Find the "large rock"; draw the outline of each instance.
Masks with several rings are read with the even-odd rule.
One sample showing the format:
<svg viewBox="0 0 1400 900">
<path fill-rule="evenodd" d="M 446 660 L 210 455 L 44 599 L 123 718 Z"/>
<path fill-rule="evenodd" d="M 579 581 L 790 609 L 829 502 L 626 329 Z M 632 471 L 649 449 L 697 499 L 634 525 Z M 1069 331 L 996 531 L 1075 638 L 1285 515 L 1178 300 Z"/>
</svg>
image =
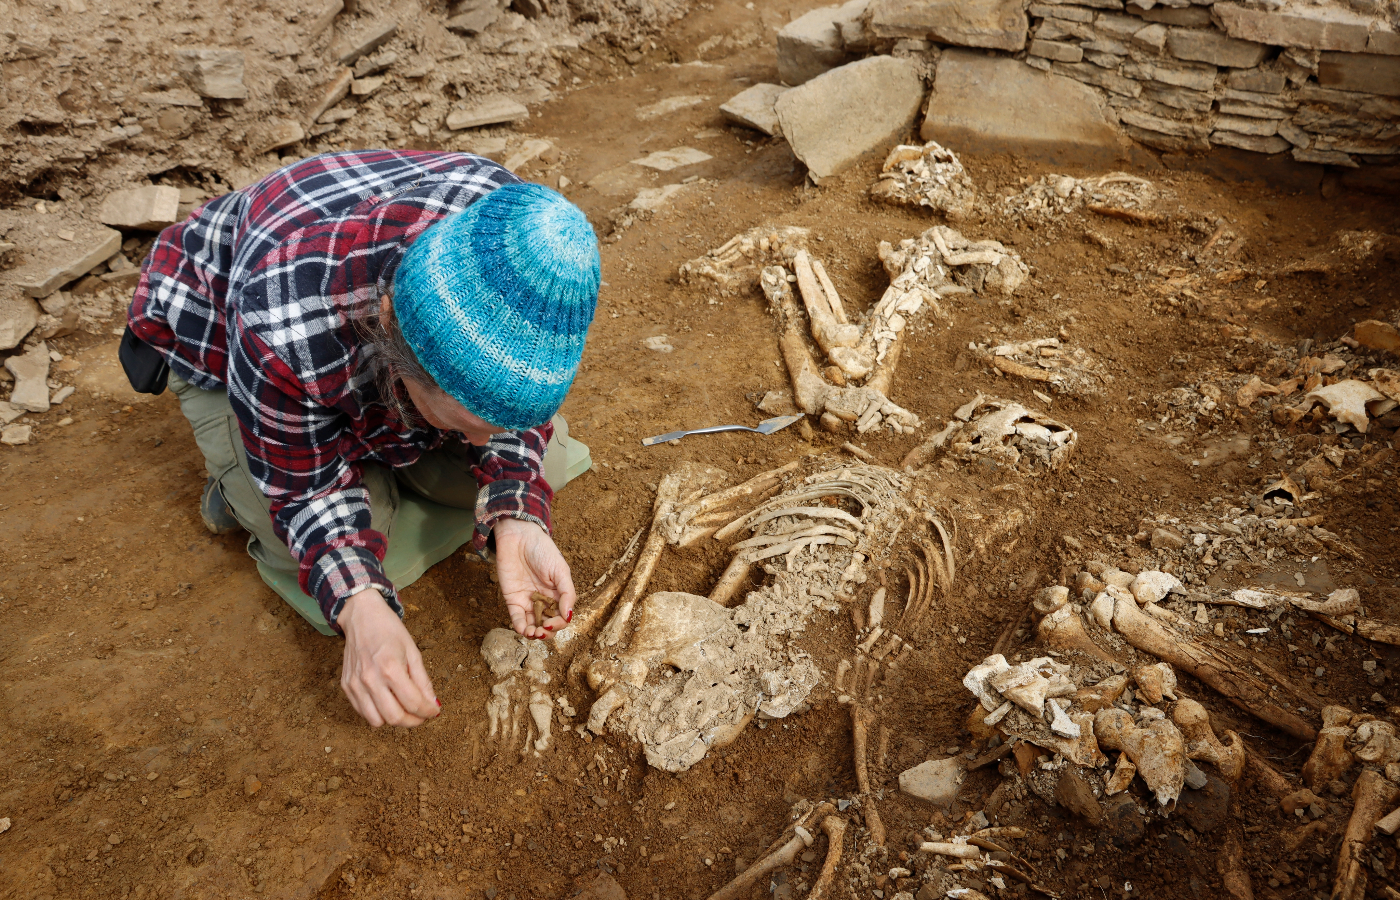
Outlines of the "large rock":
<svg viewBox="0 0 1400 900">
<path fill-rule="evenodd" d="M 1213 7 L 1213 16 L 1230 37 L 1262 43 L 1301 48 L 1353 52 L 1365 52 L 1368 48 L 1368 40 L 1373 20 L 1340 4 L 1321 6 L 1291 4 L 1279 9 L 1256 9 L 1233 3 L 1216 3 Z"/>
<path fill-rule="evenodd" d="M 103 224 L 118 228 L 149 230 L 160 230 L 179 221 L 180 189 L 164 185 L 151 185 L 135 189 L 114 191 L 106 196 L 99 210 L 98 217 Z"/>
<path fill-rule="evenodd" d="M 41 245 L 43 256 L 7 273 L 15 284 L 31 297 L 41 299 L 87 273 L 119 252 L 123 237 L 118 230 L 96 225 L 84 224 L 74 227 L 74 239 L 70 241 L 58 241 Z"/>
<path fill-rule="evenodd" d="M 46 412 L 50 405 L 50 395 L 47 383 L 50 363 L 49 351 L 45 343 L 41 342 L 32 347 L 27 353 L 9 357 L 5 362 L 5 368 L 15 377 L 15 384 L 9 400 L 10 404 L 19 409 L 39 413 Z"/>
<path fill-rule="evenodd" d="M 966 50 L 948 50 L 941 56 L 928 111 L 921 130 L 922 139 L 957 148 L 959 152 L 1007 152 L 1055 161 L 1068 158 L 1107 164 L 1123 156 L 1123 145 L 1108 111 L 1097 92 L 1067 77 L 1040 72 L 1015 59 L 991 57 Z"/>
<path fill-rule="evenodd" d="M 777 99 L 789 89 L 775 84 L 759 83 L 749 87 L 720 106 L 721 113 L 734 122 L 760 131 L 770 136 L 781 135 L 781 127 L 774 107 Z"/>
<path fill-rule="evenodd" d="M 39 308 L 33 299 L 25 296 L 15 289 L 0 287 L 0 351 L 9 350 L 19 345 L 38 323 Z"/>
<path fill-rule="evenodd" d="M 1323 52 L 1319 63 L 1318 80 L 1321 86 L 1343 91 L 1400 96 L 1400 56 L 1391 56 L 1334 52 Z"/>
<path fill-rule="evenodd" d="M 951 806 L 957 795 L 965 776 L 963 761 L 956 756 L 940 760 L 929 760 L 899 774 L 900 791 L 946 809 Z"/>
<path fill-rule="evenodd" d="M 1028 23 L 1024 0 L 871 0 L 869 10 L 869 26 L 876 36 L 883 38 L 926 38 L 942 43 L 961 46 L 999 49 L 1014 52 L 1023 49 L 1027 41 Z"/>
<path fill-rule="evenodd" d="M 897 142 L 907 134 L 917 115 L 923 98 L 924 81 L 913 61 L 878 55 L 834 69 L 782 95 L 775 104 L 780 125 L 796 156 L 805 163 L 815 180 L 831 176 L 849 167 L 866 154 Z"/>
<path fill-rule="evenodd" d="M 177 58 L 181 72 L 192 89 L 202 97 L 217 99 L 246 99 L 249 93 L 243 82 L 244 72 L 244 55 L 239 51 L 211 48 L 190 48 L 177 51 Z"/>
<path fill-rule="evenodd" d="M 787 85 L 797 86 L 848 61 L 849 57 L 842 34 L 842 23 L 860 21 L 869 0 L 851 0 L 846 4 L 813 10 L 787 24 L 778 33 L 776 42 L 779 78 Z"/>
<path fill-rule="evenodd" d="M 1230 38 L 1216 31 L 1173 28 L 1167 34 L 1167 50 L 1178 59 L 1202 62 L 1239 69 L 1247 69 L 1260 65 L 1269 50 L 1264 44 Z"/>
</svg>

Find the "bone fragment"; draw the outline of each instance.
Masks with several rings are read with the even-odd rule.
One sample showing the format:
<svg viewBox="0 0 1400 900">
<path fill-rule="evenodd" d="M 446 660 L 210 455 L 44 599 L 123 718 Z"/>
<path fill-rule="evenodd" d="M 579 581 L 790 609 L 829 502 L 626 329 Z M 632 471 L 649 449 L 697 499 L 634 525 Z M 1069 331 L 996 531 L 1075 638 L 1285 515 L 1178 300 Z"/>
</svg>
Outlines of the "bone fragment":
<svg viewBox="0 0 1400 900">
<path fill-rule="evenodd" d="M 638 530 L 619 559 L 610 570 L 611 574 L 605 573 L 606 583 L 584 603 L 580 603 L 571 622 L 558 632 L 554 638 L 555 650 L 562 660 L 567 662 L 582 643 L 595 631 L 611 608 L 613 602 L 621 593 L 635 567 L 632 561 L 633 554 L 639 543 L 644 528 Z"/>
<path fill-rule="evenodd" d="M 886 833 L 875 804 L 875 797 L 871 790 L 867 760 L 868 729 L 874 717 L 864 706 L 857 704 L 852 707 L 854 763 L 858 788 L 863 796 L 864 813 L 871 841 L 878 846 L 884 847 Z"/>
<path fill-rule="evenodd" d="M 1317 731 L 1307 722 L 1293 712 L 1275 704 L 1270 697 L 1270 686 L 1208 647 L 1181 636 L 1142 612 L 1134 599 L 1120 597 L 1115 604 L 1113 626 L 1133 646 L 1191 674 L 1246 711 L 1300 739 L 1314 740 Z"/>
<path fill-rule="evenodd" d="M 874 455 L 850 442 L 844 442 L 841 446 L 842 450 L 867 463 L 874 461 Z"/>
<path fill-rule="evenodd" d="M 834 285 L 829 278 L 822 262 L 818 259 L 812 257 L 811 264 L 813 271 L 817 278 L 834 317 L 841 325 L 848 325 L 849 321 L 842 302 Z"/>
<path fill-rule="evenodd" d="M 1053 650 L 1079 652 L 1110 663 L 1118 662 L 1115 658 L 1097 645 L 1085 630 L 1078 605 L 1067 604 L 1046 615 L 1040 622 L 1037 628 L 1037 643 L 1041 646 Z"/>
<path fill-rule="evenodd" d="M 709 595 L 709 599 L 722 606 L 728 606 L 729 602 L 748 579 L 755 563 L 749 554 L 741 552 L 734 556 Z"/>
<path fill-rule="evenodd" d="M 810 892 L 807 896 L 807 900 L 822 900 L 830 890 L 841 858 L 845 833 L 847 826 L 845 819 L 835 815 L 828 815 L 821 821 L 821 827 L 828 839 L 827 854 L 822 868 Z"/>
<path fill-rule="evenodd" d="M 877 589 L 871 598 L 869 605 L 868 623 L 870 627 L 877 627 L 882 624 L 885 607 L 886 589 L 882 587 Z"/>
<path fill-rule="evenodd" d="M 1329 705 L 1322 709 L 1323 726 L 1320 730 L 1312 752 L 1302 769 L 1302 778 L 1309 789 L 1326 785 L 1343 774 L 1353 765 L 1355 758 L 1345 746 L 1355 730 L 1349 724 L 1352 717 L 1351 711 L 1341 706 Z"/>
<path fill-rule="evenodd" d="M 1145 726 L 1139 726 L 1126 711 L 1114 708 L 1100 710 L 1095 716 L 1094 731 L 1101 747 L 1126 752 L 1137 767 L 1138 773 L 1153 792 L 1159 804 L 1168 812 L 1174 807 L 1185 780 L 1186 768 L 1186 749 L 1183 737 L 1174 725 L 1163 718 L 1148 719 Z"/>
<path fill-rule="evenodd" d="M 551 742 L 551 730 L 553 706 L 548 696 L 538 690 L 531 693 L 528 708 L 534 723 L 536 732 L 539 736 L 534 743 L 534 749 L 537 754 L 548 749 Z"/>
<path fill-rule="evenodd" d="M 851 666 L 850 660 L 842 659 L 838 664 L 833 680 L 833 689 L 835 693 L 839 694 L 844 693 L 846 677 L 850 670 Z"/>
<path fill-rule="evenodd" d="M 1387 835 L 1394 835 L 1400 828 L 1400 808 L 1397 808 L 1376 823 L 1376 829 Z"/>
<path fill-rule="evenodd" d="M 1172 709 L 1172 719 L 1180 731 L 1186 743 L 1186 754 L 1189 759 L 1208 762 L 1215 766 L 1225 780 L 1231 783 L 1236 782 L 1243 773 L 1246 759 L 1244 745 L 1239 735 L 1232 731 L 1226 731 L 1225 736 L 1229 743 L 1228 747 L 1219 741 L 1211 728 L 1208 714 L 1201 704 L 1192 699 L 1183 699 L 1176 702 Z"/>
<path fill-rule="evenodd" d="M 1127 752 L 1120 752 L 1114 771 L 1106 781 L 1105 794 L 1112 795 L 1122 792 L 1128 788 L 1137 771 L 1137 767 Z"/>
<path fill-rule="evenodd" d="M 1157 663 L 1152 665 L 1139 666 L 1133 670 L 1133 679 L 1138 688 L 1139 694 L 1148 704 L 1157 704 L 1162 702 L 1164 698 L 1174 700 L 1176 699 L 1174 691 L 1177 683 L 1176 675 L 1168 663 Z"/>
<path fill-rule="evenodd" d="M 800 835 L 795 835 L 778 849 L 746 869 L 727 885 L 710 896 L 709 900 L 737 900 L 748 895 L 752 886 L 764 880 L 769 873 L 789 865 L 797 858 L 798 854 L 810 844 L 810 837 L 806 840 Z"/>
<path fill-rule="evenodd" d="M 1226 833 L 1222 842 L 1222 849 L 1216 860 L 1217 873 L 1221 876 L 1223 886 L 1232 900 L 1255 900 L 1248 868 L 1245 863 L 1239 795 L 1232 795 L 1230 803 L 1230 813 L 1225 825 Z"/>
<path fill-rule="evenodd" d="M 635 605 L 644 592 L 667 542 L 666 535 L 661 524 L 677 502 L 681 486 L 681 477 L 679 473 L 672 473 L 662 478 L 658 486 L 657 495 L 654 506 L 655 513 L 652 528 L 629 581 L 619 600 L 618 606 L 612 618 L 599 636 L 598 643 L 599 647 L 612 647 L 621 640 Z"/>
<path fill-rule="evenodd" d="M 830 300 L 826 295 L 813 268 L 810 256 L 804 251 L 799 251 L 793 260 L 793 266 L 797 279 L 798 287 L 811 323 L 812 334 L 823 351 L 829 354 L 836 347 L 855 347 L 860 341 L 861 333 L 858 327 L 840 322 L 835 315 Z M 840 361 L 833 358 L 833 362 L 840 366 Z"/>
<path fill-rule="evenodd" d="M 1364 900 L 1367 884 L 1366 863 L 1366 849 L 1377 821 L 1395 802 L 1400 790 L 1377 771 L 1368 768 L 1362 771 L 1352 792 L 1354 807 L 1346 828 L 1338 856 L 1336 878 L 1331 896 L 1332 900 Z"/>
<path fill-rule="evenodd" d="M 884 629 L 878 626 L 872 628 L 866 639 L 856 648 L 862 653 L 869 653 L 870 650 L 884 633 Z"/>
<path fill-rule="evenodd" d="M 973 860 L 980 859 L 983 852 L 973 844 L 945 842 L 922 842 L 919 847 L 920 851 L 948 857 Z"/>
<path fill-rule="evenodd" d="M 1286 778 L 1264 759 L 1246 747 L 1246 766 L 1252 775 L 1255 785 L 1262 788 L 1277 798 L 1282 798 L 1294 792 L 1296 788 Z"/>
<path fill-rule="evenodd" d="M 1328 625 L 1347 634 L 1353 634 L 1375 642 L 1391 645 L 1400 645 L 1400 626 L 1372 619 L 1350 616 L 1339 618 L 1313 613 L 1314 617 Z"/>
<path fill-rule="evenodd" d="M 782 466 L 760 474 L 738 485 L 702 498 L 696 505 L 698 514 L 713 511 L 740 501 L 751 500 L 754 496 L 765 492 L 777 484 L 783 476 L 796 470 L 800 465 L 800 461 L 793 461 Z"/>
<path fill-rule="evenodd" d="M 1050 384 L 1057 384 L 1060 380 L 1056 375 L 1046 370 L 1026 366 L 1004 357 L 994 356 L 991 361 L 993 366 L 1005 373 L 1030 380 Z"/>
</svg>

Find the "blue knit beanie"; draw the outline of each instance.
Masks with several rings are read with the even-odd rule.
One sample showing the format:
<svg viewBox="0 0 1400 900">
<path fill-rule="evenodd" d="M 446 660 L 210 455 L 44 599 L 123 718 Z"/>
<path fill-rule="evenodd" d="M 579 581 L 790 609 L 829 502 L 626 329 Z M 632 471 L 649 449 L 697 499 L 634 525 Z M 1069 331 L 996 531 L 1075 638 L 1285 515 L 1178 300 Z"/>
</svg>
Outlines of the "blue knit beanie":
<svg viewBox="0 0 1400 900">
<path fill-rule="evenodd" d="M 600 261 L 596 237 L 584 214 L 561 195 L 545 187 L 529 183 L 501 186 L 461 211 L 430 226 L 414 242 L 397 270 L 393 299 L 400 330 L 421 364 L 444 392 L 486 422 L 510 430 L 524 430 L 547 422 L 559 409 L 575 377 L 595 310 L 600 281 Z"/>
</svg>

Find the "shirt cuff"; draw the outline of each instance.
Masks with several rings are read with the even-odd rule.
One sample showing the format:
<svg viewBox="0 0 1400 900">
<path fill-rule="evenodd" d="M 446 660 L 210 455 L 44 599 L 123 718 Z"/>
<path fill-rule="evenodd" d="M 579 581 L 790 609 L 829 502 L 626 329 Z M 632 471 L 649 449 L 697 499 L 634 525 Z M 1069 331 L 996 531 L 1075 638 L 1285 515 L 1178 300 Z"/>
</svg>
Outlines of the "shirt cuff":
<svg viewBox="0 0 1400 900">
<path fill-rule="evenodd" d="M 476 511 L 476 527 L 472 542 L 473 549 L 482 554 L 491 540 L 493 527 L 501 518 L 512 518 L 532 522 L 538 525 L 548 534 L 552 534 L 549 497 L 539 485 L 526 481 L 503 479 L 485 485 L 479 490 Z"/>
<path fill-rule="evenodd" d="M 328 623 L 340 633 L 337 619 L 346 601 L 360 591 L 371 588 L 378 589 L 392 610 L 402 619 L 403 609 L 393 585 L 384 573 L 380 560 L 368 549 L 357 547 L 343 547 L 326 551 L 304 574 L 308 583 L 302 586 L 317 602 Z"/>
</svg>

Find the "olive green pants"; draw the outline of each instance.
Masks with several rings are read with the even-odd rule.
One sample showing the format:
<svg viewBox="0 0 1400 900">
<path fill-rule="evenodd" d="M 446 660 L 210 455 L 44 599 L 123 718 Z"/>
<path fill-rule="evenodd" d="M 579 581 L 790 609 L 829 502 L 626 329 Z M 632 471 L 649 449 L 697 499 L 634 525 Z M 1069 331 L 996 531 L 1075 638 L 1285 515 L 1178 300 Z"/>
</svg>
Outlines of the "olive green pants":
<svg viewBox="0 0 1400 900">
<path fill-rule="evenodd" d="M 414 582 L 429 568 L 472 539 L 478 486 L 471 472 L 472 462 L 464 448 L 446 448 L 425 453 L 414 465 L 396 469 L 373 463 L 362 465 L 362 479 L 370 496 L 372 528 L 387 536 L 388 548 L 384 562 L 385 574 L 399 590 Z M 264 581 L 321 632 L 334 634 L 315 601 L 299 589 L 299 565 L 272 528 L 270 501 L 253 481 L 237 420 L 224 390 L 203 391 L 171 373 L 168 382 L 193 430 L 196 443 L 204 457 L 208 475 L 218 483 L 221 494 L 236 519 L 249 534 L 247 549 Z M 591 466 L 588 446 L 569 438 L 567 424 L 560 415 L 554 417 L 555 434 L 547 446 L 544 462 L 545 478 L 555 492 Z"/>
</svg>

